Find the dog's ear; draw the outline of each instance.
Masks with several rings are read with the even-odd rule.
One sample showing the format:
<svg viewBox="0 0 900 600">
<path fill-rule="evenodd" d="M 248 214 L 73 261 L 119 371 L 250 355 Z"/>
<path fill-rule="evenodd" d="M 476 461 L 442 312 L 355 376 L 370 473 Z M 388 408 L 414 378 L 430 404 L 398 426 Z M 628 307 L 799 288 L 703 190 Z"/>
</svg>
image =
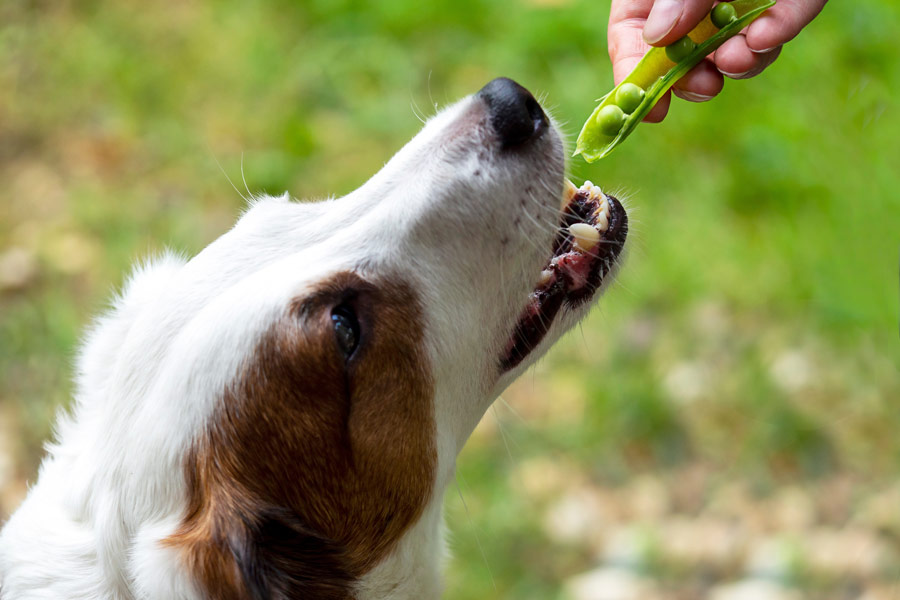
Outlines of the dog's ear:
<svg viewBox="0 0 900 600">
<path fill-rule="evenodd" d="M 244 526 L 228 535 L 228 543 L 249 596 L 255 600 L 291 600 L 299 598 L 322 600 L 351 600 L 354 577 L 350 574 L 345 550 L 338 544 L 319 535 L 308 528 L 289 511 L 276 508 L 268 508 L 244 519 Z"/>
</svg>

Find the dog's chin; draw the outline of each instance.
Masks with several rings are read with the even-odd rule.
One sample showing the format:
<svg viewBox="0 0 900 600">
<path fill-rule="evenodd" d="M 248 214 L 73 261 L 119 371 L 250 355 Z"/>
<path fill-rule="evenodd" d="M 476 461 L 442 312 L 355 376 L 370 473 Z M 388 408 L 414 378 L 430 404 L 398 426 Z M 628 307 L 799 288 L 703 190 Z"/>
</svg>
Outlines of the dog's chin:
<svg viewBox="0 0 900 600">
<path fill-rule="evenodd" d="M 574 324 L 607 281 L 613 278 L 628 232 L 628 219 L 625 209 L 617 199 L 605 193 L 588 181 L 578 189 L 567 180 L 561 206 L 559 230 L 537 279 L 538 283 L 527 299 L 501 355 L 499 365 L 502 373 L 518 370 L 526 364 L 552 330 L 562 331 Z"/>
</svg>

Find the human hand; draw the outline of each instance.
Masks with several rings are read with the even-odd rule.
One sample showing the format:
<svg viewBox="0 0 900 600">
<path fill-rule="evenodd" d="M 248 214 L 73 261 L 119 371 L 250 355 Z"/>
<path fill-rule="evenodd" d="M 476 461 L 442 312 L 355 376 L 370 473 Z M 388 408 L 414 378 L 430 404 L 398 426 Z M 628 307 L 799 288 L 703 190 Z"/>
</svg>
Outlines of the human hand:
<svg viewBox="0 0 900 600">
<path fill-rule="evenodd" d="M 723 74 L 733 79 L 745 79 L 759 74 L 777 58 L 783 44 L 792 39 L 821 11 L 827 0 L 781 0 L 738 35 L 725 42 L 714 54 L 708 57 L 677 82 L 673 88 L 674 93 L 685 100 L 700 102 L 709 100 L 719 93 L 724 85 Z M 666 46 L 686 35 L 710 12 L 715 0 L 612 0 L 608 32 L 609 55 L 612 61 L 615 84 L 622 82 L 651 46 Z M 664 119 L 668 111 L 671 96 L 668 92 L 646 117 L 645 121 L 658 122 Z"/>
</svg>

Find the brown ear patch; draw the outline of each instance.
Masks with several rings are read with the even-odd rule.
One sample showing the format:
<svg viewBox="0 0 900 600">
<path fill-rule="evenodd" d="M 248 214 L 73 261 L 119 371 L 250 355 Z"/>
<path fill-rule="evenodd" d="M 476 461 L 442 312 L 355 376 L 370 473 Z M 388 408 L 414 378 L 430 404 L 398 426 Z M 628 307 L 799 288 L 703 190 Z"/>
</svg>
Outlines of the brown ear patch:
<svg viewBox="0 0 900 600">
<path fill-rule="evenodd" d="M 179 531 L 165 542 L 181 551 L 188 568 L 209 598 L 228 600 L 244 598 L 287 598 L 348 599 L 354 582 L 383 558 L 418 518 L 432 493 L 436 464 L 432 376 L 423 339 L 423 316 L 419 300 L 411 287 L 394 279 L 374 285 L 351 273 L 339 273 L 294 304 L 261 341 L 255 354 L 225 393 L 219 410 L 195 445 L 185 465 L 189 496 L 188 513 Z M 348 364 L 337 348 L 330 313 L 335 303 L 350 301 L 358 313 L 362 331 L 360 345 Z"/>
</svg>

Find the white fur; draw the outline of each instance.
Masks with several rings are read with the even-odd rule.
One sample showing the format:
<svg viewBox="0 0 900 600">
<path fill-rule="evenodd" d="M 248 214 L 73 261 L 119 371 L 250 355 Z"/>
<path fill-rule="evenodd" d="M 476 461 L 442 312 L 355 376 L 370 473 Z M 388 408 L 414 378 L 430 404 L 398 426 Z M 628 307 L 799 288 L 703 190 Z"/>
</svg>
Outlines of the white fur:
<svg viewBox="0 0 900 600">
<path fill-rule="evenodd" d="M 76 403 L 71 415 L 62 418 L 37 482 L 0 534 L 0 581 L 3 599 L 198 599 L 200 594 L 173 554 L 158 543 L 175 531 L 185 511 L 186 486 L 182 468 L 187 449 L 208 421 L 223 388 L 232 381 L 259 338 L 282 313 L 289 301 L 337 270 L 353 269 L 364 276 L 396 273 L 414 284 L 424 300 L 427 341 L 436 384 L 435 410 L 438 456 L 437 483 L 423 515 L 406 533 L 393 552 L 358 583 L 359 599 L 435 598 L 440 594 L 440 568 L 444 553 L 441 516 L 442 493 L 453 476 L 457 454 L 490 403 L 527 365 L 497 377 L 496 362 L 548 255 L 563 176 L 563 146 L 553 126 L 526 151 L 511 157 L 491 148 L 484 105 L 470 97 L 440 113 L 371 180 L 343 199 L 301 204 L 284 197 L 256 200 L 233 229 L 188 261 L 169 254 L 137 268 L 109 314 L 99 320 L 87 336 L 78 363 Z M 528 362 L 535 360 L 588 309 L 564 311 Z"/>
</svg>

